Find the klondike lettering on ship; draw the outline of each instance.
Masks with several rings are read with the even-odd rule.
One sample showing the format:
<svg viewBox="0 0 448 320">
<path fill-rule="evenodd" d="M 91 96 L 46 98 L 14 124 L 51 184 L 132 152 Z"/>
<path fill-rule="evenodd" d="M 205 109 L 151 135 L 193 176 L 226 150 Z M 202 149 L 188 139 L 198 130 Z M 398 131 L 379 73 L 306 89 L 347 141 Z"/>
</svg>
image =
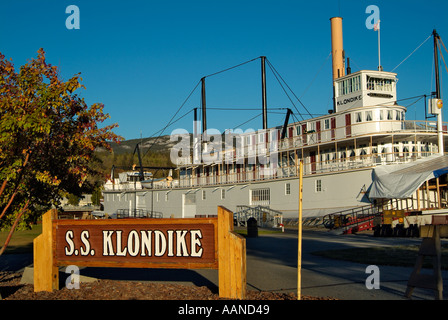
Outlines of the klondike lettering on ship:
<svg viewBox="0 0 448 320">
<path fill-rule="evenodd" d="M 356 96 L 351 98 L 347 98 L 343 100 L 339 101 L 337 101 L 337 105 L 339 106 L 344 105 L 348 103 L 352 103 L 359 100 L 362 100 L 362 95 L 358 95 Z"/>
</svg>

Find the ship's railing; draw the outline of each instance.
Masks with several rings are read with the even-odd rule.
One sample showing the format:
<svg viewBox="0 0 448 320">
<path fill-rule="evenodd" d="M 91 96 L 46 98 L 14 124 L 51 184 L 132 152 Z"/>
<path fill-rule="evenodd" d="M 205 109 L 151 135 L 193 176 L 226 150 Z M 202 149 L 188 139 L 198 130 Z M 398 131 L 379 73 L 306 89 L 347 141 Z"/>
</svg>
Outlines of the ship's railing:
<svg viewBox="0 0 448 320">
<path fill-rule="evenodd" d="M 362 155 L 343 158 L 335 158 L 329 160 L 310 162 L 310 158 L 304 159 L 303 172 L 304 175 L 318 174 L 322 173 L 343 171 L 373 167 L 378 165 L 406 163 L 435 154 L 437 151 L 431 151 L 410 152 L 388 152 Z M 240 183 L 264 180 L 279 179 L 296 177 L 299 175 L 298 166 L 294 164 L 280 164 L 268 174 L 263 174 L 264 172 L 255 166 L 237 169 L 231 169 L 231 172 L 220 171 L 218 175 L 212 171 L 207 175 L 201 174 L 200 176 L 194 175 L 186 176 L 182 176 L 177 186 L 182 187 L 188 187 L 225 184 Z"/>
<path fill-rule="evenodd" d="M 284 150 L 309 146 L 336 141 L 343 139 L 377 134 L 382 133 L 390 134 L 397 133 L 433 133 L 437 132 L 437 125 L 436 121 L 405 120 L 397 121 L 388 120 L 386 121 L 372 121 L 353 124 L 347 126 L 324 130 L 317 132 L 313 130 L 306 133 L 285 138 L 278 143 L 279 150 Z M 444 122 L 443 125 L 443 132 L 448 133 L 447 129 L 448 123 Z"/>
<path fill-rule="evenodd" d="M 163 184 L 154 184 L 152 189 L 160 189 L 214 185 L 240 183 L 264 180 L 280 179 L 297 177 L 299 173 L 298 165 L 294 163 L 291 159 L 279 159 L 277 165 L 270 170 L 268 168 L 264 171 L 258 166 L 253 165 L 247 166 L 232 164 L 224 170 L 224 166 L 213 165 L 208 167 L 208 173 L 203 171 L 198 175 L 189 168 L 188 174 L 182 173 L 180 179 L 173 180 L 169 187 Z M 317 155 L 314 162 L 310 157 L 304 158 L 303 171 L 303 175 L 308 175 L 343 171 L 373 167 L 379 165 L 407 163 L 436 154 L 437 150 L 426 149 L 428 150 L 408 151 L 384 152 L 345 157 L 342 157 L 334 151 L 330 155 L 325 153 L 324 157 Z M 141 190 L 141 185 L 132 183 L 125 186 L 119 184 L 113 185 L 105 185 L 105 190 L 113 190 L 125 192 L 127 190 Z M 318 160 L 325 157 L 325 160 Z"/>
<path fill-rule="evenodd" d="M 267 141 L 269 134 L 265 135 L 265 141 L 254 143 L 254 141 L 258 141 L 258 136 L 254 139 L 245 139 L 242 137 L 237 151 L 235 148 L 225 149 L 219 152 L 220 162 L 228 162 L 229 158 L 234 163 L 246 158 L 266 156 L 273 152 L 289 150 L 294 149 L 332 142 L 337 142 L 345 139 L 378 134 L 411 133 L 415 134 L 420 133 L 433 133 L 437 132 L 437 125 L 436 121 L 407 120 L 383 120 L 381 121 L 366 121 L 345 126 L 317 131 L 311 130 L 297 134 L 297 130 L 293 130 L 292 136 L 280 140 L 280 134 L 281 130 L 277 128 L 277 135 L 271 135 L 277 139 L 276 143 Z M 182 167 L 192 165 L 192 156 L 184 156 L 175 159 L 175 165 Z M 447 133 L 448 123 L 443 122 L 443 132 Z M 250 140 L 251 144 L 245 144 L 242 141 Z"/>
</svg>

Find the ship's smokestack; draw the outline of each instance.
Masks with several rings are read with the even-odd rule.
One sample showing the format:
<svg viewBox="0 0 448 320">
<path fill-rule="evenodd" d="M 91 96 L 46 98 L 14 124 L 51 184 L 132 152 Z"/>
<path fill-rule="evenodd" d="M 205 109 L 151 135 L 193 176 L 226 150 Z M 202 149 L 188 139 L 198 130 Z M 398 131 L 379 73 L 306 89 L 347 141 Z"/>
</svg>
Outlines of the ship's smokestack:
<svg viewBox="0 0 448 320">
<path fill-rule="evenodd" d="M 333 75 L 333 80 L 334 80 L 345 75 L 344 57 L 343 42 L 342 21 L 342 17 L 334 17 L 330 19 L 331 23 L 331 29 L 332 51 Z"/>
</svg>

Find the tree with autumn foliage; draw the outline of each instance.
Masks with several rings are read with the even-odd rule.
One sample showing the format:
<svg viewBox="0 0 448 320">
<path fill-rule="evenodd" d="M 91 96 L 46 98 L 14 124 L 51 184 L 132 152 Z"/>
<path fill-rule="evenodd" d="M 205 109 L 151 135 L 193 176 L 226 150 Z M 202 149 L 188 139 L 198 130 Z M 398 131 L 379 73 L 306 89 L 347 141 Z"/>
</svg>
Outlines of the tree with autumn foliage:
<svg viewBox="0 0 448 320">
<path fill-rule="evenodd" d="M 81 83 L 80 73 L 66 81 L 62 81 L 57 67 L 46 62 L 44 49 L 40 49 L 36 57 L 16 70 L 12 62 L 8 60 L 0 52 L 0 229 L 10 229 L 9 235 L 6 242 L 0 250 L 0 256 L 6 247 L 14 231 L 19 224 L 28 225 L 51 207 L 58 207 L 63 196 L 68 193 L 80 196 L 92 187 L 86 177 L 96 174 L 91 162 L 95 160 L 95 149 L 100 148 L 110 150 L 109 141 L 119 142 L 123 139 L 111 131 L 118 125 L 98 126 L 110 116 L 103 112 L 103 105 L 99 103 L 88 106 L 76 92 L 80 89 L 86 89 Z"/>
</svg>

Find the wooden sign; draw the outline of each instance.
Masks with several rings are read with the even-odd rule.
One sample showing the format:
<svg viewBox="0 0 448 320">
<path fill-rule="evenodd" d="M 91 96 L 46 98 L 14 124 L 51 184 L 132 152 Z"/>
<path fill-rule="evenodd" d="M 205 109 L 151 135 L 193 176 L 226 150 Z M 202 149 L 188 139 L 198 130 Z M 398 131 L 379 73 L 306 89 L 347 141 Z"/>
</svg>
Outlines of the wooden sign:
<svg viewBox="0 0 448 320">
<path fill-rule="evenodd" d="M 117 267 L 194 268 L 217 268 L 218 261 L 217 254 L 217 219 L 198 218 L 196 219 L 126 219 L 92 220 L 58 220 L 54 222 L 55 232 L 55 257 L 58 265 L 73 264 L 79 266 L 106 266 Z"/>
<path fill-rule="evenodd" d="M 51 291 L 59 288 L 58 267 L 70 265 L 93 267 L 167 268 L 198 269 L 219 269 L 219 296 L 225 298 L 244 299 L 246 294 L 246 244 L 244 238 L 233 232 L 233 213 L 220 205 L 217 218 L 171 219 L 117 219 L 95 220 L 57 220 L 57 210 L 51 210 L 44 214 L 42 234 L 34 240 L 34 291 Z"/>
</svg>

